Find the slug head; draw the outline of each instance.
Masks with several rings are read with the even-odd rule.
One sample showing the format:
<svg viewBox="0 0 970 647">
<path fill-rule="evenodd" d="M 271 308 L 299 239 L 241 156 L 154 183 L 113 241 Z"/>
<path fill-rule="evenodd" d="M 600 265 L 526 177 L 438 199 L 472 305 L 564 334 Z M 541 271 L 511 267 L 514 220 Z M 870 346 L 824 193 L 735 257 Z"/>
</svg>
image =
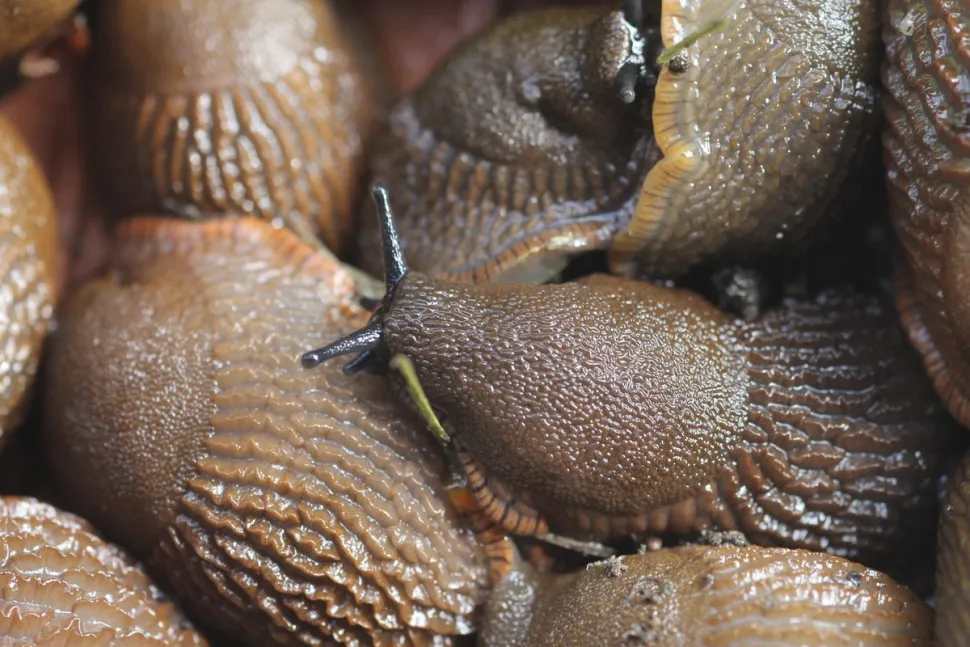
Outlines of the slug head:
<svg viewBox="0 0 970 647">
<path fill-rule="evenodd" d="M 629 221 L 644 173 L 659 159 L 648 120 L 657 70 L 651 65 L 660 42 L 657 30 L 641 29 L 632 10 L 625 12 L 606 6 L 584 7 L 552 7 L 514 14 L 457 49 L 416 92 L 402 100 L 392 111 L 387 131 L 370 151 L 370 166 L 375 180 L 387 186 L 395 203 L 403 245 L 416 269 L 436 277 L 475 282 L 544 281 L 558 272 L 570 257 L 585 250 L 602 249 Z M 371 213 L 363 213 L 358 255 L 365 269 L 376 274 L 378 236 Z"/>
<path fill-rule="evenodd" d="M 408 275 L 408 268 L 402 252 L 392 213 L 387 190 L 381 185 L 374 185 L 371 190 L 373 200 L 377 209 L 381 232 L 384 268 L 385 294 L 381 302 L 373 304 L 370 299 L 364 299 L 362 304 L 375 306 L 374 313 L 366 326 L 347 336 L 323 347 L 306 353 L 301 358 L 302 365 L 309 370 L 330 359 L 349 354 L 358 353 L 356 358 L 344 366 L 344 373 L 348 375 L 364 370 L 371 370 L 375 369 L 383 334 L 383 321 L 393 300 L 397 286 Z"/>
</svg>

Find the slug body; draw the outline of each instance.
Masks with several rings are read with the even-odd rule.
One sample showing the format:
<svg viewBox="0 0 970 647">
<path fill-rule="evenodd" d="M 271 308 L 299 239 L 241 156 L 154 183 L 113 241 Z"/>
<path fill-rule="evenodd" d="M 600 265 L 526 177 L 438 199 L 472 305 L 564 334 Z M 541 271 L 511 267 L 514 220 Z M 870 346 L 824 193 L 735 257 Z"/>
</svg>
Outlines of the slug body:
<svg viewBox="0 0 970 647">
<path fill-rule="evenodd" d="M 53 198 L 47 181 L 26 142 L 10 121 L 0 115 L 0 409 L 0 449 L 22 418 L 27 397 L 35 376 L 43 342 L 50 328 L 57 288 L 58 260 L 57 224 Z"/>
<path fill-rule="evenodd" d="M 249 214 L 290 226 L 308 238 L 315 233 L 337 254 L 353 229 L 353 208 L 363 167 L 363 144 L 373 122 L 370 92 L 342 34 L 329 0 L 105 0 L 98 8 L 93 52 L 96 86 L 93 114 L 97 159 L 111 207 L 123 215 L 164 212 L 196 218 L 229 213 Z"/>
<path fill-rule="evenodd" d="M 136 647 L 203 647 L 208 645 L 177 608 L 126 553 L 101 539 L 86 521 L 31 498 L 1 497 L 0 502 L 0 634 L 6 647 L 59 647 L 65 645 Z"/>
<path fill-rule="evenodd" d="M 825 550 L 871 562 L 930 536 L 935 523 L 934 485 L 953 427 L 890 311 L 873 298 L 846 292 L 828 292 L 809 302 L 790 301 L 751 324 L 735 322 L 692 293 L 602 275 L 562 285 L 475 285 L 449 282 L 407 270 L 395 242 L 393 223 L 384 201 L 385 260 L 388 279 L 387 295 L 365 328 L 303 358 L 308 367 L 340 354 L 360 353 L 346 370 L 382 369 L 385 359 L 401 353 L 412 360 L 427 398 L 438 411 L 482 508 L 511 534 L 555 533 L 600 540 L 629 533 L 682 533 L 711 528 L 740 530 L 755 542 Z M 378 188 L 378 204 L 387 196 Z"/>
<path fill-rule="evenodd" d="M 478 642 L 481 647 L 737 647 L 760 644 L 785 647 L 933 647 L 933 612 L 911 591 L 882 574 L 837 557 L 810 551 L 754 547 L 686 547 L 628 556 L 594 564 L 583 572 L 572 574 L 538 574 L 525 569 L 514 571 L 493 593 Z"/>
<path fill-rule="evenodd" d="M 634 218 L 614 240 L 610 258 L 612 272 L 640 276 L 675 276 L 698 264 L 747 262 L 760 254 L 786 254 L 805 244 L 849 197 L 855 183 L 848 182 L 874 132 L 880 54 L 878 2 L 871 0 L 815 0 L 786 4 L 770 0 L 663 0 L 660 26 L 664 45 L 670 47 L 695 34 L 706 34 L 678 54 L 676 64 L 664 67 L 659 74 L 653 105 L 653 128 L 664 159 L 650 170 L 639 194 Z"/>
<path fill-rule="evenodd" d="M 199 223 L 142 217 L 121 223 L 114 271 L 106 278 L 88 285 L 65 304 L 63 327 L 53 339 L 45 439 L 53 469 L 71 504 L 112 538 L 135 552 L 211 627 L 249 645 L 450 645 L 456 636 L 473 633 L 480 602 L 488 586 L 488 562 L 480 545 L 446 502 L 443 482 L 451 475 L 439 448 L 377 378 L 348 382 L 336 368 L 315 374 L 300 369 L 299 352 L 324 327 L 344 335 L 367 314 L 353 299 L 360 286 L 342 266 L 289 233 L 253 218 L 231 217 Z"/>
<path fill-rule="evenodd" d="M 629 221 L 643 174 L 659 157 L 645 113 L 645 61 L 651 45 L 619 10 L 601 7 L 549 8 L 515 14 L 459 47 L 416 92 L 402 100 L 390 114 L 388 131 L 377 142 L 368 160 L 375 180 L 387 185 L 400 218 L 403 246 L 419 271 L 456 280 L 479 282 L 521 280 L 542 282 L 558 272 L 568 257 L 584 250 L 601 249 Z M 379 236 L 369 201 L 363 205 L 359 261 L 370 272 L 379 274 Z M 621 98 L 624 87 L 632 93 L 629 104 Z"/>
<path fill-rule="evenodd" d="M 967 94 L 970 53 L 963 31 L 967 20 L 967 4 L 893 0 L 886 3 L 884 37 L 887 55 L 882 77 L 886 88 L 884 146 L 892 218 L 903 248 L 897 274 L 900 313 L 913 345 L 918 349 L 941 397 L 957 420 L 970 427 L 970 118 L 970 98 Z"/>
</svg>

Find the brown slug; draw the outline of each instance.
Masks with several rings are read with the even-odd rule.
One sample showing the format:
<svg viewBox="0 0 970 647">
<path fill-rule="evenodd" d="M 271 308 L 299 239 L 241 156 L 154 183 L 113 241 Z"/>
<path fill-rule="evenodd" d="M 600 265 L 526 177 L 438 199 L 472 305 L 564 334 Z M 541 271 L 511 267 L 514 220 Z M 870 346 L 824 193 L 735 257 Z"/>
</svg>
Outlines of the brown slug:
<svg viewBox="0 0 970 647">
<path fill-rule="evenodd" d="M 92 112 L 96 161 L 110 206 L 123 215 L 163 212 L 195 218 L 232 213 L 250 214 L 290 226 L 307 239 L 317 235 L 338 254 L 353 230 L 353 209 L 363 168 L 363 146 L 373 119 L 370 89 L 349 46 L 329 0 L 102 0 L 98 6 L 92 51 L 95 88 Z"/>
<path fill-rule="evenodd" d="M 382 380 L 347 381 L 337 368 L 319 373 L 300 368 L 301 350 L 324 329 L 340 336 L 362 322 L 366 314 L 354 298 L 362 286 L 332 257 L 265 221 L 251 217 L 233 216 L 199 222 L 143 217 L 121 222 L 115 244 L 114 270 L 68 297 L 50 351 L 45 442 L 52 468 L 70 504 L 113 540 L 130 549 L 209 627 L 251 645 L 446 645 L 475 630 L 479 605 L 489 585 L 487 556 L 464 522 L 447 504 L 444 479 L 452 477 L 440 449 L 408 411 L 396 403 Z"/>
<path fill-rule="evenodd" d="M 527 568 L 516 569 L 492 594 L 479 638 L 479 647 L 746 647 L 757 645 L 778 647 L 934 647 L 933 611 L 912 592 L 881 573 L 824 553 L 776 548 L 690 546 L 616 558 L 593 564 L 583 572 L 566 574 L 535 573 Z"/>
<path fill-rule="evenodd" d="M 23 416 L 28 394 L 34 381 L 43 342 L 52 324 L 53 310 L 57 290 L 58 264 L 57 223 L 54 202 L 48 182 L 28 145 L 16 128 L 6 117 L 0 115 L 0 451 Z"/>
<path fill-rule="evenodd" d="M 633 100 L 650 88 L 645 59 L 650 56 L 650 44 L 620 11 L 607 6 L 549 7 L 515 14 L 460 45 L 418 90 L 402 100 L 391 113 L 388 127 L 368 152 L 370 170 L 376 180 L 388 186 L 401 219 L 402 243 L 417 270 L 453 279 L 478 281 L 545 280 L 560 270 L 565 258 L 584 250 L 602 248 L 632 216 L 636 196 L 646 169 L 660 158 L 640 100 Z M 379 235 L 369 201 L 362 202 L 359 264 L 379 275 Z"/>
<path fill-rule="evenodd" d="M 664 158 L 646 175 L 631 224 L 614 239 L 610 259 L 613 272 L 644 276 L 675 275 L 703 262 L 743 263 L 761 254 L 788 254 L 811 239 L 858 188 L 850 181 L 878 124 L 875 117 L 880 55 L 878 2 L 874 0 L 815 0 L 784 4 L 773 0 L 663 0 L 660 27 L 665 47 L 687 44 L 659 74 L 653 105 L 653 127 Z"/>
<path fill-rule="evenodd" d="M 386 295 L 365 327 L 303 358 L 308 369 L 338 355 L 358 353 L 344 371 L 382 370 L 396 354 L 410 359 L 431 405 L 436 408 L 482 508 L 511 534 L 551 533 L 601 540 L 630 533 L 684 533 L 711 528 L 741 530 L 753 542 L 825 550 L 872 564 L 931 540 L 936 520 L 935 485 L 955 425 L 943 409 L 893 316 L 875 297 L 835 290 L 804 302 L 791 300 L 752 323 L 733 320 L 691 292 L 602 275 L 560 285 L 472 284 L 445 281 L 407 270 L 394 226 L 386 189 L 374 187 L 384 238 Z"/>
<path fill-rule="evenodd" d="M 965 34 L 969 12 L 965 2 L 949 3 L 932 0 L 887 1 L 883 34 L 887 56 L 883 70 L 885 126 L 883 136 L 891 214 L 903 250 L 897 271 L 898 305 L 905 328 L 950 412 L 966 426 L 970 426 L 970 96 L 967 85 L 970 68 L 970 49 Z"/>
<path fill-rule="evenodd" d="M 91 647 L 204 647 L 209 643 L 195 631 L 179 610 L 152 582 L 140 566 L 116 546 L 106 543 L 86 521 L 32 498 L 0 497 L 0 641 L 6 647 L 60 647 L 68 645 Z"/>
<path fill-rule="evenodd" d="M 937 611 L 936 633 L 939 647 L 962 647 L 970 636 L 970 452 L 968 452 L 949 480 L 940 521 L 936 570 L 935 606 Z"/>
</svg>

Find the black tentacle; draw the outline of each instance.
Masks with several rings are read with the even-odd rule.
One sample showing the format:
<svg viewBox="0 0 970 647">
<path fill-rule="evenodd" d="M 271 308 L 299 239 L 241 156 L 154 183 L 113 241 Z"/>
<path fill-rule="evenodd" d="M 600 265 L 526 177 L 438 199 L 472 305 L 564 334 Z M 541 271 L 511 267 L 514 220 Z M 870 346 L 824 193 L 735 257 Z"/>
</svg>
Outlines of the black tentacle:
<svg viewBox="0 0 970 647">
<path fill-rule="evenodd" d="M 400 245 L 387 190 L 382 184 L 374 184 L 371 189 L 379 218 L 382 239 L 386 295 L 379 301 L 365 297 L 360 298 L 361 305 L 374 311 L 366 326 L 332 343 L 304 354 L 301 359 L 302 365 L 309 370 L 335 357 L 357 353 L 356 357 L 343 367 L 343 372 L 349 375 L 365 370 L 374 370 L 381 355 L 379 351 L 383 338 L 383 320 L 393 300 L 396 287 L 405 277 L 409 271 Z"/>
</svg>

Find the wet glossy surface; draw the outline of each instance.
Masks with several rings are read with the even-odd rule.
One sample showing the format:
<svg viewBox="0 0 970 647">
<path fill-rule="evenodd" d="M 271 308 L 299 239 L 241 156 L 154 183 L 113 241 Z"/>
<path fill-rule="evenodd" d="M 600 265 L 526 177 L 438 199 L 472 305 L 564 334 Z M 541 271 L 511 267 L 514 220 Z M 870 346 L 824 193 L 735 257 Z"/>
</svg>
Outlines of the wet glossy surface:
<svg viewBox="0 0 970 647">
<path fill-rule="evenodd" d="M 322 333 L 338 335 L 361 323 L 364 312 L 354 300 L 357 285 L 343 268 L 289 234 L 249 218 L 186 224 L 162 218 L 133 220 L 121 229 L 116 268 L 108 278 L 88 285 L 68 302 L 62 332 L 55 338 L 48 406 L 53 413 L 46 436 L 55 472 L 75 506 L 107 532 L 133 548 L 208 624 L 251 645 L 314 645 L 328 638 L 345 645 L 450 645 L 451 636 L 471 633 L 488 581 L 484 552 L 446 503 L 443 484 L 449 472 L 432 438 L 394 401 L 380 379 L 349 380 L 335 366 L 308 372 L 299 365 L 300 353 Z"/>
</svg>

